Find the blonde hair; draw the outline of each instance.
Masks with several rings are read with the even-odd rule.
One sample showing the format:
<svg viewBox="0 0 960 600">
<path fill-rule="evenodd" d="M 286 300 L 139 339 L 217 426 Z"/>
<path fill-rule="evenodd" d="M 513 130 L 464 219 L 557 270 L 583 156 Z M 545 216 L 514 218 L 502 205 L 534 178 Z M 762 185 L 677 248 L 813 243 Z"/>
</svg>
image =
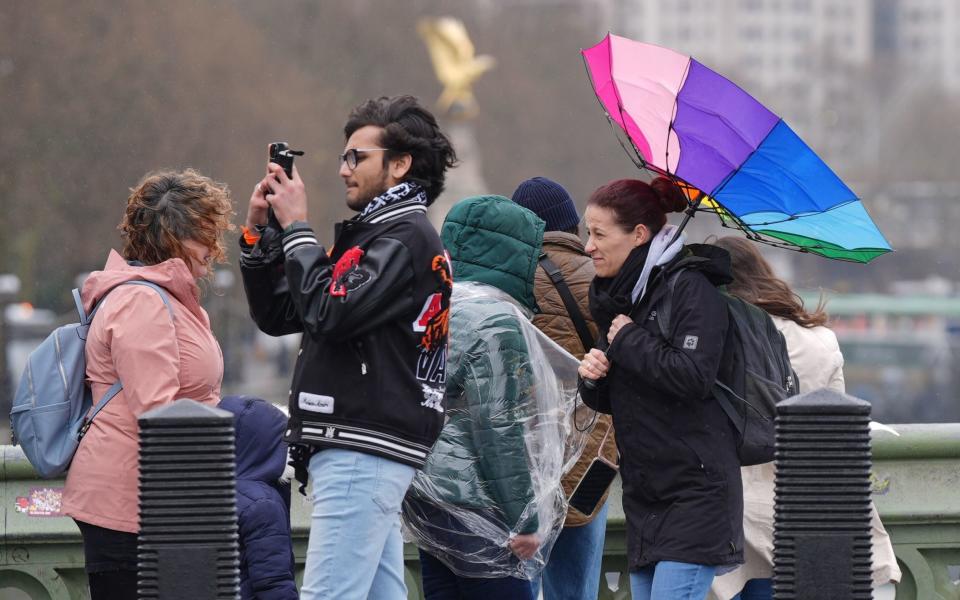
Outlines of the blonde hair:
<svg viewBox="0 0 960 600">
<path fill-rule="evenodd" d="M 147 265 L 154 265 L 173 258 L 181 258 L 190 269 L 193 260 L 183 241 L 192 240 L 202 244 L 210 250 L 212 261 L 219 263 L 227 262 L 224 240 L 224 232 L 235 229 L 231 221 L 234 214 L 227 184 L 216 182 L 192 169 L 181 171 L 157 171 L 148 173 L 131 192 L 128 198 L 124 216 L 118 227 L 123 241 L 123 255 L 128 260 L 137 260 Z"/>
</svg>

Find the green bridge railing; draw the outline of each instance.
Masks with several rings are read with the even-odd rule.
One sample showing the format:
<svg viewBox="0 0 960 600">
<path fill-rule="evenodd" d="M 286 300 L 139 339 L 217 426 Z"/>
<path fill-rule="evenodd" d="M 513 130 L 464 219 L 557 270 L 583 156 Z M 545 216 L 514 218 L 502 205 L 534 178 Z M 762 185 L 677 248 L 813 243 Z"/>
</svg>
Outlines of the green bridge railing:
<svg viewBox="0 0 960 600">
<path fill-rule="evenodd" d="M 881 431 L 873 433 L 873 483 L 874 499 L 891 537 L 904 577 L 897 589 L 898 600 L 960 600 L 960 424 L 933 424 L 929 425 L 893 425 L 900 437 Z M 70 518 L 59 516 L 59 493 L 64 482 L 38 479 L 18 448 L 2 445 L 0 473 L 0 515 L 4 527 L 0 536 L 0 597 L 4 600 L 88 600 L 79 532 Z M 624 520 L 618 488 L 611 495 L 600 599 L 625 599 L 630 597 L 626 568 Z M 306 550 L 310 507 L 301 495 L 294 493 L 292 521 L 295 553 L 300 577 Z M 406 547 L 406 576 L 411 598 L 422 598 L 416 548 Z"/>
</svg>

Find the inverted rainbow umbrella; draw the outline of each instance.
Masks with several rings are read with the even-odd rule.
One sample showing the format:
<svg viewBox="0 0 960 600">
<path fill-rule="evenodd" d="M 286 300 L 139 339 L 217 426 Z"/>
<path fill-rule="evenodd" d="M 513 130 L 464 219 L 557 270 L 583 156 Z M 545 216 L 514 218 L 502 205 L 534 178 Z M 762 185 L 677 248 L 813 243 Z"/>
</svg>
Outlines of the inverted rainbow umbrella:
<svg viewBox="0 0 960 600">
<path fill-rule="evenodd" d="M 831 258 L 865 263 L 892 249 L 857 197 L 784 121 L 735 84 L 690 57 L 665 48 L 608 34 L 600 43 L 582 52 L 595 91 L 610 120 L 627 134 L 637 165 L 674 179 L 687 193 L 692 205 L 687 218 L 697 209 L 718 213 L 724 225 L 740 228 L 751 239 Z"/>
</svg>

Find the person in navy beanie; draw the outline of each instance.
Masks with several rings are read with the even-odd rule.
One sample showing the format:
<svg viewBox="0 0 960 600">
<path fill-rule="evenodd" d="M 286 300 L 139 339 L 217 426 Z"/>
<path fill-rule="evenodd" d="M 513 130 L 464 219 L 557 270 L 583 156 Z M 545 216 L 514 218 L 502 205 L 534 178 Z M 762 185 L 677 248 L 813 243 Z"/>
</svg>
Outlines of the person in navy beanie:
<svg viewBox="0 0 960 600">
<path fill-rule="evenodd" d="M 290 483 L 281 480 L 287 461 L 287 443 L 281 439 L 287 424 L 287 415 L 267 401 L 249 396 L 227 396 L 222 399 L 218 407 L 234 414 L 236 457 L 236 502 L 238 525 L 240 564 L 240 600 L 296 600 L 299 596 L 295 582 L 290 517 Z"/>
<path fill-rule="evenodd" d="M 513 193 L 512 200 L 516 203 L 533 212 L 546 222 L 545 231 L 558 231 L 570 233 L 577 233 L 580 218 L 575 205 L 567 190 L 559 184 L 542 176 L 524 180 Z"/>
<path fill-rule="evenodd" d="M 535 177 L 521 183 L 513 195 L 513 201 L 530 210 L 546 222 L 542 251 L 560 273 L 577 305 L 578 311 L 592 339 L 596 339 L 597 331 L 589 309 L 589 286 L 595 275 L 593 261 L 585 251 L 579 230 L 580 219 L 572 198 L 560 184 L 543 177 Z M 540 580 L 533 582 L 535 598 L 542 586 L 543 600 L 574 600 L 597 597 L 599 592 L 601 565 L 608 508 L 605 491 L 591 510 L 579 505 L 587 513 L 570 506 L 560 535 L 556 541 Z M 534 295 L 540 312 L 533 317 L 533 324 L 574 356 L 581 358 L 590 348 L 586 347 L 556 286 L 541 263 L 535 272 Z M 611 417 L 598 413 L 596 422 L 579 460 L 563 477 L 562 484 L 568 497 L 584 478 L 590 466 L 598 457 L 609 464 L 617 464 L 618 458 Z"/>
</svg>

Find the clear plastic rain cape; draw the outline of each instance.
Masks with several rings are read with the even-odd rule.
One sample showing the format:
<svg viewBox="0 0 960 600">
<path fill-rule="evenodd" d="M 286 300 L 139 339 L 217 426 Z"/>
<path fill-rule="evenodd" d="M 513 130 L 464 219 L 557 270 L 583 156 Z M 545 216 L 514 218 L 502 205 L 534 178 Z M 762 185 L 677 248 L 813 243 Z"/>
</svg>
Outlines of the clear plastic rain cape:
<svg viewBox="0 0 960 600">
<path fill-rule="evenodd" d="M 506 293 L 494 287 L 474 282 L 459 282 L 453 285 L 445 399 L 445 425 L 424 469 L 416 476 L 404 501 L 402 513 L 407 536 L 457 574 L 468 577 L 516 577 L 532 580 L 542 569 L 566 516 L 567 504 L 560 482 L 563 474 L 576 462 L 586 439 L 586 427 L 592 420 L 580 406 L 576 425 L 573 420 L 577 383 L 577 360 L 533 326 L 523 308 Z M 510 550 L 510 542 L 516 535 L 535 535 L 541 546 L 532 557 L 522 561 Z"/>
</svg>

